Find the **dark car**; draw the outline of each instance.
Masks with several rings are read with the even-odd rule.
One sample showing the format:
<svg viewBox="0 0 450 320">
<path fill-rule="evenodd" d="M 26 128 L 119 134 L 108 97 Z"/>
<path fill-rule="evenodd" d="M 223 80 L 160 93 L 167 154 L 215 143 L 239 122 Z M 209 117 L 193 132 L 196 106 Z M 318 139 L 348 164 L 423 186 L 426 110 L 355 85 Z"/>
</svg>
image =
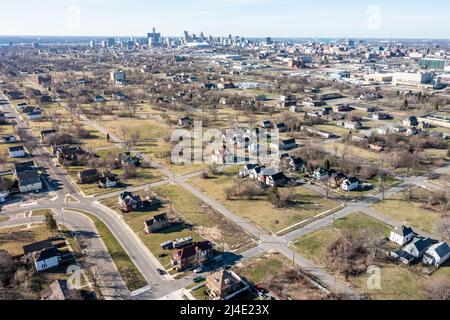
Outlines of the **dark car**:
<svg viewBox="0 0 450 320">
<path fill-rule="evenodd" d="M 205 278 L 200 276 L 193 279 L 194 284 L 195 283 L 199 283 L 205 280 Z"/>
<path fill-rule="evenodd" d="M 165 275 L 166 273 L 167 272 L 163 270 L 158 268 L 157 270 L 160 275 Z"/>
</svg>

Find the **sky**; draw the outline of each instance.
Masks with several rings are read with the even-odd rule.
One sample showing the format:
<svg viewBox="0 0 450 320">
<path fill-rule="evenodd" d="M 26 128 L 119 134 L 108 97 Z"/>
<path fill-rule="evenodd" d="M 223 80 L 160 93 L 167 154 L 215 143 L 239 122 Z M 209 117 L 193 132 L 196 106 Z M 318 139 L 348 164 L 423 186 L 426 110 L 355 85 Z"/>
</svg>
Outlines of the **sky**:
<svg viewBox="0 0 450 320">
<path fill-rule="evenodd" d="M 181 36 L 184 30 L 198 34 L 202 31 L 207 35 L 224 36 L 230 34 L 248 37 L 316 37 L 393 38 L 429 38 L 450 39 L 450 1 L 446 0 L 305 0 L 13 0 L 1 0 L 0 35 L 71 35 L 94 36 L 144 36 L 154 27 L 165 36 Z"/>
</svg>

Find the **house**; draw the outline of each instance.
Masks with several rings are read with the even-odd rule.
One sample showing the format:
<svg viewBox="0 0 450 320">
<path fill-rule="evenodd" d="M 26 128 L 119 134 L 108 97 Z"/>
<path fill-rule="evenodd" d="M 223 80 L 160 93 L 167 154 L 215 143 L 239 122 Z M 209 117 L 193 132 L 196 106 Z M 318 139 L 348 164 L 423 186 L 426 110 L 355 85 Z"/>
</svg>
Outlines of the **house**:
<svg viewBox="0 0 450 320">
<path fill-rule="evenodd" d="M 313 172 L 313 177 L 317 180 L 321 181 L 328 177 L 329 175 L 328 170 L 322 167 L 320 167 Z"/>
<path fill-rule="evenodd" d="M 288 129 L 286 125 L 284 124 L 286 123 L 279 123 L 275 124 L 275 129 L 276 129 L 280 132 L 286 132 Z"/>
<path fill-rule="evenodd" d="M 384 113 L 380 112 L 375 112 L 370 115 L 370 118 L 373 120 L 388 120 L 392 118 L 389 114 Z"/>
<path fill-rule="evenodd" d="M 9 147 L 9 154 L 10 158 L 22 158 L 26 156 L 25 148 L 22 146 L 12 146 L 14 147 Z"/>
<path fill-rule="evenodd" d="M 44 270 L 50 269 L 59 265 L 61 260 L 58 249 L 54 246 L 51 247 L 37 252 L 32 253 L 33 258 L 37 272 L 46 271 Z"/>
<path fill-rule="evenodd" d="M 2 203 L 6 202 L 7 198 L 8 198 L 10 193 L 9 190 L 0 190 L 0 203 Z"/>
<path fill-rule="evenodd" d="M 240 169 L 239 173 L 239 177 L 242 178 L 249 176 L 251 171 L 252 170 L 257 166 L 259 165 L 255 164 L 247 164 L 241 169 Z"/>
<path fill-rule="evenodd" d="M 295 171 L 300 172 L 304 172 L 306 169 L 306 162 L 302 159 L 298 157 L 291 157 L 287 156 L 289 157 L 283 157 L 281 160 L 282 163 L 287 170 Z"/>
<path fill-rule="evenodd" d="M 182 117 L 184 118 L 179 118 L 178 121 L 179 126 L 185 127 L 192 126 L 193 124 L 193 120 L 189 117 Z"/>
<path fill-rule="evenodd" d="M 425 253 L 423 257 L 423 263 L 429 265 L 435 266 L 438 267 L 448 260 L 450 257 L 450 248 L 448 244 L 444 242 L 440 242 L 442 243 L 437 243 L 429 247 Z"/>
<path fill-rule="evenodd" d="M 342 187 L 342 183 L 348 178 L 346 175 L 341 172 L 330 172 L 329 175 L 327 182 L 330 187 L 335 188 Z"/>
<path fill-rule="evenodd" d="M 116 161 L 120 162 L 121 166 L 122 165 L 128 164 L 137 167 L 140 165 L 141 161 L 141 156 L 137 154 L 132 154 L 129 152 L 124 152 L 126 153 L 119 154 L 116 159 Z"/>
<path fill-rule="evenodd" d="M 2 124 L 6 122 L 6 117 L 4 113 L 2 112 L 0 112 L 0 124 Z"/>
<path fill-rule="evenodd" d="M 112 94 L 113 99 L 114 99 L 118 101 L 122 101 L 126 99 L 126 96 L 121 92 L 116 92 Z"/>
<path fill-rule="evenodd" d="M 178 271 L 184 270 L 187 268 L 194 268 L 199 266 L 210 260 L 213 256 L 213 247 L 210 241 L 202 241 L 190 245 L 175 252 L 171 261 L 173 267 Z"/>
<path fill-rule="evenodd" d="M 53 153 L 57 156 L 58 160 L 61 164 L 69 164 L 76 165 L 81 156 L 83 156 L 87 153 L 79 146 L 62 145 L 60 146 L 55 146 L 53 149 Z"/>
<path fill-rule="evenodd" d="M 78 182 L 82 184 L 86 184 L 93 183 L 98 181 L 100 177 L 99 171 L 97 169 L 93 168 L 94 169 L 88 169 L 78 172 Z"/>
<path fill-rule="evenodd" d="M 169 221 L 166 213 L 162 213 L 162 214 L 157 215 L 150 219 L 145 221 L 144 224 L 144 232 L 148 234 L 157 232 L 170 226 L 170 221 Z"/>
<path fill-rule="evenodd" d="M 102 188 L 113 188 L 117 186 L 118 182 L 116 175 L 106 175 L 99 178 L 99 186 Z"/>
<path fill-rule="evenodd" d="M 220 164 L 229 163 L 233 163 L 234 161 L 234 156 L 224 144 L 221 148 L 216 148 L 212 150 L 211 157 L 211 161 L 214 163 Z"/>
<path fill-rule="evenodd" d="M 35 166 L 33 161 L 27 161 L 29 162 L 17 163 L 14 164 L 14 175 L 18 182 L 19 192 L 24 193 L 34 191 L 36 192 L 42 189 L 42 181 L 37 169 Z"/>
<path fill-rule="evenodd" d="M 138 210 L 143 208 L 144 204 L 139 195 L 137 196 L 130 192 L 125 191 L 119 195 L 119 206 L 121 207 L 122 211 L 127 212 Z"/>
<path fill-rule="evenodd" d="M 354 121 L 356 122 L 344 122 L 342 126 L 347 129 L 350 130 L 359 130 L 363 128 L 362 123 L 358 121 Z"/>
<path fill-rule="evenodd" d="M 8 143 L 15 143 L 17 140 L 16 136 L 12 135 L 7 135 L 9 136 L 3 136 L 2 139 L 3 143 L 7 144 Z"/>
<path fill-rule="evenodd" d="M 36 110 L 27 113 L 27 119 L 30 120 L 38 120 L 43 118 L 43 114 L 41 110 L 39 109 L 34 109 Z"/>
<path fill-rule="evenodd" d="M 344 112 L 351 111 L 354 109 L 347 104 L 335 104 L 337 105 L 333 105 L 332 108 L 334 112 Z"/>
<path fill-rule="evenodd" d="M 390 256 L 394 258 L 399 260 L 401 262 L 408 265 L 414 262 L 416 259 L 414 256 L 403 250 L 400 249 L 395 251 L 390 252 Z"/>
<path fill-rule="evenodd" d="M 209 297 L 213 300 L 228 300 L 249 289 L 250 286 L 239 276 L 234 272 L 223 269 L 210 275 L 206 279 L 206 288 L 207 288 Z"/>
<path fill-rule="evenodd" d="M 98 103 L 106 102 L 106 99 L 102 96 L 95 96 L 94 100 L 97 104 Z"/>
<path fill-rule="evenodd" d="M 278 145 L 274 144 L 271 145 L 277 150 L 282 151 L 288 151 L 296 148 L 297 146 L 296 140 L 293 138 L 289 138 L 291 139 L 281 139 Z"/>
<path fill-rule="evenodd" d="M 40 132 L 41 140 L 42 141 L 43 141 L 48 137 L 52 135 L 57 133 L 57 131 L 53 129 L 49 130 L 43 130 Z"/>
<path fill-rule="evenodd" d="M 44 290 L 41 296 L 41 300 L 54 301 L 58 301 L 70 300 L 71 298 L 71 293 L 77 290 L 75 289 L 69 289 L 68 282 L 65 280 L 63 280 L 58 279 L 53 282 L 52 282 L 48 288 Z"/>
<path fill-rule="evenodd" d="M 251 179 L 258 180 L 258 178 L 262 170 L 266 168 L 265 166 L 260 166 L 258 165 L 249 171 L 249 176 Z"/>
<path fill-rule="evenodd" d="M 24 246 L 23 247 L 24 254 L 32 257 L 35 265 L 36 270 L 39 272 L 58 266 L 61 260 L 57 247 L 53 245 L 51 240 L 47 239 L 42 241 L 37 242 Z"/>
<path fill-rule="evenodd" d="M 272 128 L 272 122 L 269 120 L 265 120 L 260 123 L 260 127 L 266 129 Z"/>
<path fill-rule="evenodd" d="M 43 103 L 49 103 L 53 102 L 53 97 L 49 95 L 42 95 L 40 99 L 40 102 Z"/>
<path fill-rule="evenodd" d="M 414 236 L 416 235 L 411 227 L 402 226 L 401 228 L 396 227 L 395 229 L 391 231 L 389 238 L 389 240 L 397 244 L 402 246 L 411 241 Z"/>
<path fill-rule="evenodd" d="M 358 179 L 354 177 L 349 177 L 351 178 L 346 179 L 343 181 L 341 186 L 342 190 L 347 191 L 353 191 L 359 188 L 359 181 Z"/>
<path fill-rule="evenodd" d="M 410 254 L 416 258 L 421 258 L 425 253 L 429 247 L 430 247 L 438 241 L 429 238 L 417 237 L 415 238 L 414 238 L 412 242 L 404 247 L 403 250 L 404 251 Z"/>
<path fill-rule="evenodd" d="M 409 116 L 408 118 L 402 121 L 402 124 L 405 126 L 410 127 L 417 126 L 419 124 L 417 118 L 414 116 Z"/>
<path fill-rule="evenodd" d="M 265 181 L 266 185 L 273 187 L 275 186 L 280 187 L 285 185 L 287 181 L 287 179 L 283 172 L 278 172 L 274 174 L 272 174 L 267 176 Z"/>
<path fill-rule="evenodd" d="M 421 130 L 418 129 L 414 127 L 411 127 L 407 129 L 405 135 L 408 136 L 412 136 L 417 135 L 419 134 Z"/>
</svg>

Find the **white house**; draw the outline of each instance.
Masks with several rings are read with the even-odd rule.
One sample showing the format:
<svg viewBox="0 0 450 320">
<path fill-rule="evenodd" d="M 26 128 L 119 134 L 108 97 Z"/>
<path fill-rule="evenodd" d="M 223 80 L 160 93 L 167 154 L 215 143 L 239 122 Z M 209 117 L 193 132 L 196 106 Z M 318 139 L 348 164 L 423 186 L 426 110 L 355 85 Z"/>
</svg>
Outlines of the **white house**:
<svg viewBox="0 0 450 320">
<path fill-rule="evenodd" d="M 239 177 L 242 178 L 249 176 L 251 171 L 252 170 L 258 165 L 256 164 L 246 164 L 239 172 Z"/>
<path fill-rule="evenodd" d="M 35 265 L 36 269 L 38 272 L 42 271 L 58 266 L 60 262 L 60 257 L 58 251 L 56 247 L 51 247 L 38 252 L 37 252 L 33 254 L 33 258 Z"/>
<path fill-rule="evenodd" d="M 30 120 L 35 120 L 42 119 L 43 115 L 41 111 L 39 110 L 34 110 L 34 111 L 27 113 L 27 119 Z"/>
<path fill-rule="evenodd" d="M 353 191 L 359 188 L 359 180 L 356 178 L 355 177 L 351 177 L 351 178 L 346 179 L 343 181 L 341 186 L 342 190 L 347 191 Z"/>
<path fill-rule="evenodd" d="M 23 146 L 14 146 L 9 148 L 9 156 L 12 158 L 21 158 L 26 156 L 26 154 L 25 150 Z"/>
<path fill-rule="evenodd" d="M 229 151 L 227 147 L 225 145 L 221 148 L 217 148 L 212 151 L 211 157 L 211 161 L 214 163 L 221 164 L 228 163 L 232 163 L 234 162 L 234 158 L 233 154 Z"/>
<path fill-rule="evenodd" d="M 439 267 L 442 264 L 447 260 L 449 259 L 450 255 L 450 248 L 448 244 L 444 242 L 443 242 L 432 245 L 432 246 L 428 248 L 423 257 L 423 263 Z"/>
<path fill-rule="evenodd" d="M 260 123 L 261 128 L 268 129 L 272 127 L 272 122 L 269 120 L 265 120 Z"/>
<path fill-rule="evenodd" d="M 412 228 L 404 226 L 400 228 L 396 227 L 395 229 L 391 231 L 390 235 L 389 240 L 401 246 L 405 245 L 406 243 L 410 242 L 415 234 Z"/>
<path fill-rule="evenodd" d="M 404 247 L 403 250 L 416 258 L 421 258 L 425 253 L 432 245 L 436 243 L 436 241 L 432 239 L 428 238 L 425 238 L 417 237 L 409 244 Z"/>
</svg>

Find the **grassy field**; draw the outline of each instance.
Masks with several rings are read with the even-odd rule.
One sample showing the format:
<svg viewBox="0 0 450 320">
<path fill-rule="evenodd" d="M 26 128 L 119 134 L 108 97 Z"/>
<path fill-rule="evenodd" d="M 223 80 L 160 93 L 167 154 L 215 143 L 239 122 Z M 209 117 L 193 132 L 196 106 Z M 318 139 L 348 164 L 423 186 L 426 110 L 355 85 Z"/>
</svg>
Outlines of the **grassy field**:
<svg viewBox="0 0 450 320">
<path fill-rule="evenodd" d="M 0 219 L 0 224 L 1 222 L 5 222 L 11 219 L 10 218 L 10 217 L 5 216 L 1 216 Z"/>
<path fill-rule="evenodd" d="M 0 229 L 0 250 L 7 250 L 11 255 L 15 256 L 23 254 L 23 246 L 31 243 L 48 239 L 52 234 L 47 228 L 45 224 L 38 224 L 31 227 L 32 228 L 20 227 L 8 228 Z"/>
<path fill-rule="evenodd" d="M 191 292 L 192 296 L 197 300 L 209 300 L 209 297 L 207 291 L 208 290 L 206 286 L 202 286 L 202 287 L 196 289 L 192 291 Z"/>
<path fill-rule="evenodd" d="M 404 265 L 398 265 L 390 263 L 383 263 L 378 266 L 381 268 L 381 290 L 375 289 L 368 289 L 367 281 L 371 274 L 363 274 L 356 277 L 350 277 L 348 280 L 360 293 L 365 294 L 371 299 L 389 300 L 394 299 L 407 300 L 424 298 L 423 291 L 423 284 L 428 278 L 422 274 L 420 265 L 411 267 Z M 326 247 L 338 238 L 341 230 L 345 229 L 354 230 L 360 230 L 365 227 L 373 226 L 381 238 L 388 236 L 390 229 L 386 226 L 375 220 L 360 213 L 356 213 L 335 222 L 334 227 L 317 231 L 299 238 L 294 244 L 295 249 L 302 255 L 319 265 L 324 265 L 321 257 Z M 446 266 L 436 272 L 432 277 L 435 277 L 440 274 L 450 275 L 450 268 Z M 328 271 L 333 273 L 333 269 Z"/>
<path fill-rule="evenodd" d="M 283 293 L 284 297 L 280 297 L 280 299 L 285 299 L 289 298 L 295 300 L 300 300 L 323 299 L 327 295 L 323 291 L 312 285 L 308 280 L 304 281 L 297 279 L 287 280 L 287 271 L 292 269 L 293 266 L 291 261 L 290 261 L 279 253 L 264 253 L 260 255 L 246 260 L 243 264 L 239 265 L 235 268 L 236 273 L 248 279 L 254 284 L 260 285 L 271 291 L 271 283 L 273 280 L 280 281 L 275 287 L 280 286 L 283 288 Z"/>
<path fill-rule="evenodd" d="M 389 198 L 375 204 L 373 207 L 385 215 L 414 228 L 418 228 L 428 233 L 432 233 L 434 228 L 435 223 L 439 220 L 439 213 L 421 208 L 421 204 L 414 201 L 410 201 L 403 193 L 398 193 Z"/>
<path fill-rule="evenodd" d="M 356 213 L 350 215 L 345 218 L 336 221 L 333 227 L 320 230 L 304 236 L 297 240 L 294 244 L 295 248 L 304 256 L 316 262 L 320 263 L 320 259 L 323 251 L 327 245 L 338 238 L 340 233 L 340 230 L 347 229 L 355 231 L 368 227 L 375 228 L 381 237 L 388 237 L 390 229 L 385 225 L 361 213 Z"/>
<path fill-rule="evenodd" d="M 303 187 L 298 187 L 294 188 L 294 197 L 297 204 L 285 209 L 277 209 L 268 201 L 266 195 L 253 200 L 239 199 L 227 200 L 225 190 L 233 184 L 233 179 L 237 177 L 238 167 L 235 167 L 227 170 L 222 174 L 208 179 L 204 179 L 200 177 L 192 179 L 192 183 L 204 192 L 220 202 L 233 212 L 252 222 L 257 224 L 262 228 L 270 232 L 275 233 L 289 226 L 310 218 L 318 214 L 329 210 L 338 206 L 339 204 L 332 200 L 323 198 L 323 196 Z M 280 189 L 280 192 L 289 192 L 284 189 Z"/>
<path fill-rule="evenodd" d="M 251 242 L 251 237 L 241 228 L 225 218 L 219 213 L 209 210 L 202 205 L 201 201 L 180 187 L 172 185 L 166 185 L 155 189 L 155 191 L 173 204 L 174 209 L 178 212 L 188 221 L 195 226 L 196 230 L 202 235 L 217 243 L 221 243 L 225 242 L 225 250 L 236 250 Z"/>
<path fill-rule="evenodd" d="M 40 209 L 42 210 L 38 210 L 32 211 L 32 216 L 44 216 L 48 213 L 52 214 L 52 210 L 50 209 Z"/>
</svg>

